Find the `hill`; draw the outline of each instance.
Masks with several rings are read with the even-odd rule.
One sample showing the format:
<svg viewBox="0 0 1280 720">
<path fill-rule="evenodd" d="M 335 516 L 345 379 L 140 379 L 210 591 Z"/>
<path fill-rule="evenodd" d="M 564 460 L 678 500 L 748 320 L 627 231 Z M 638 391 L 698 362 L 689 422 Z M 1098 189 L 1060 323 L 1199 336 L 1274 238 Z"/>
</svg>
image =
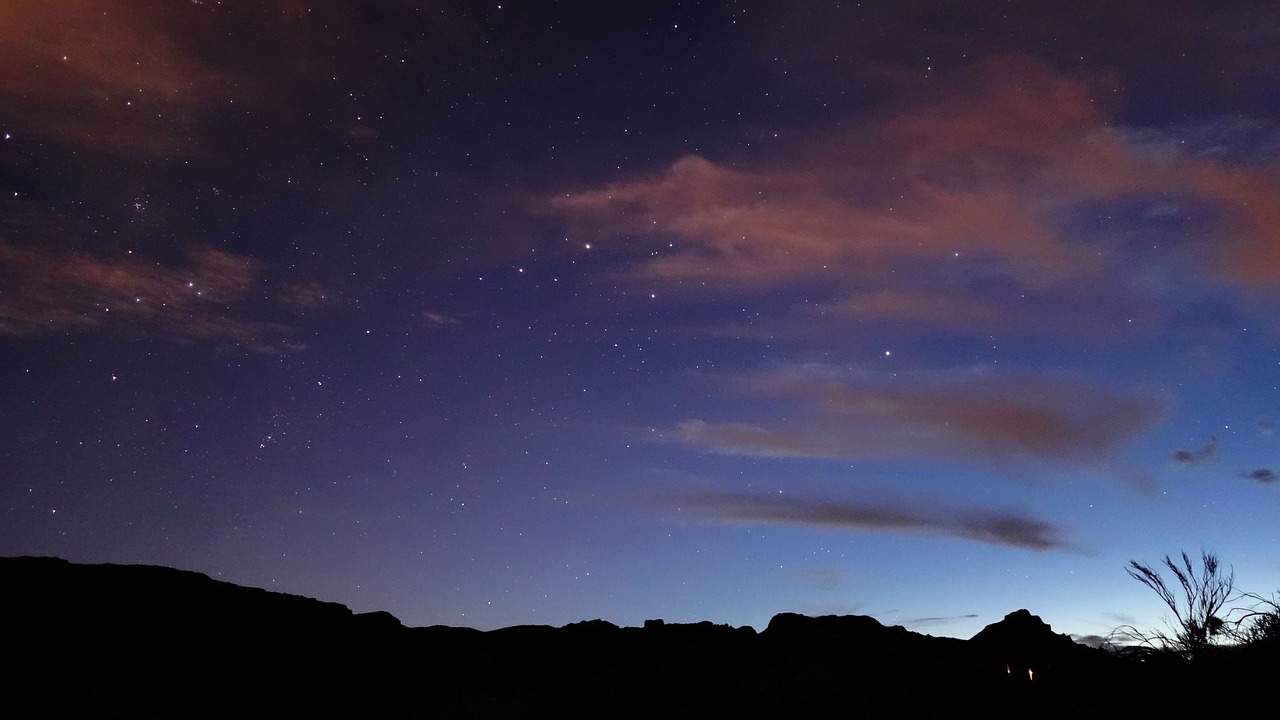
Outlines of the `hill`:
<svg viewBox="0 0 1280 720">
<path fill-rule="evenodd" d="M 962 709 L 990 716 L 1088 714 L 1087 708 L 1119 710 L 1129 701 L 1147 709 L 1181 680 L 1185 669 L 1173 666 L 1159 670 L 1072 642 L 1026 610 L 1016 611 L 967 640 L 934 637 L 883 625 L 871 617 L 777 615 L 763 631 L 708 623 L 670 624 L 654 619 L 635 629 L 595 620 L 560 627 L 520 626 L 486 632 L 448 627 L 407 628 L 388 613 L 355 614 L 342 605 L 216 581 L 197 573 L 152 566 L 80 565 L 52 558 L 0 558 L 0 614 L 5 645 L 18 667 L 8 672 L 0 712 L 3 717 L 421 717 L 425 718 L 620 717 L 745 717 L 950 715 Z"/>
</svg>

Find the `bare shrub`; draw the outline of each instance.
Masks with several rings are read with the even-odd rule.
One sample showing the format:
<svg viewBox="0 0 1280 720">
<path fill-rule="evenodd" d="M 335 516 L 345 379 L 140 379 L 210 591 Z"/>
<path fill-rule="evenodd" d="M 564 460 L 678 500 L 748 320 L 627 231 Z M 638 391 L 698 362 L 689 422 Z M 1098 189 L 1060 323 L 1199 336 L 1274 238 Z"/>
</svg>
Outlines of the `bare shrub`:
<svg viewBox="0 0 1280 720">
<path fill-rule="evenodd" d="M 1162 561 L 1163 570 L 1158 566 L 1131 561 L 1126 569 L 1129 575 L 1153 590 L 1174 615 L 1170 633 L 1157 629 L 1144 633 L 1130 627 L 1124 628 L 1122 633 L 1148 647 L 1173 651 L 1190 658 L 1200 656 L 1220 642 L 1237 640 L 1236 634 L 1224 618 L 1223 609 L 1234 593 L 1234 571 L 1228 566 L 1224 567 L 1214 553 L 1202 551 L 1199 571 L 1186 551 L 1181 553 L 1180 561 L 1165 555 Z M 1165 569 L 1172 575 L 1172 582 L 1167 582 L 1162 574 Z"/>
</svg>

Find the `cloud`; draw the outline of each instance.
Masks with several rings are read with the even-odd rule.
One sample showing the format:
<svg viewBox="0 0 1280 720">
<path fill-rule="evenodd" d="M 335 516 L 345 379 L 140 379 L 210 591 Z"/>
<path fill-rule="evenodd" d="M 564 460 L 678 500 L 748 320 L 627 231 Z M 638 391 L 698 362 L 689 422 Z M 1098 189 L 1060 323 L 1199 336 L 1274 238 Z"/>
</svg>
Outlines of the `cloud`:
<svg viewBox="0 0 1280 720">
<path fill-rule="evenodd" d="M 999 282 L 984 287 L 981 272 L 970 283 L 891 280 L 875 288 L 873 283 L 853 282 L 857 289 L 833 289 L 825 299 L 821 288 L 801 288 L 793 294 L 799 299 L 780 309 L 773 305 L 756 303 L 759 313 L 714 316 L 681 330 L 691 337 L 713 337 L 772 342 L 791 340 L 857 348 L 858 354 L 882 349 L 886 343 L 910 342 L 922 334 L 1028 340 L 1064 341 L 1100 348 L 1145 339 L 1169 314 L 1153 297 L 1142 297 L 1119 288 L 1090 283 L 1071 288 L 1040 289 L 1001 287 Z"/>
<path fill-rule="evenodd" d="M 247 304 L 273 288 L 263 280 L 263 265 L 251 259 L 205 246 L 190 250 L 184 263 L 171 266 L 127 256 L 111 259 L 80 252 L 61 253 L 0 242 L 0 333 L 15 336 L 99 327 L 126 332 L 155 332 L 175 339 L 229 342 L 263 352 L 274 352 L 297 345 L 286 341 L 290 331 L 286 325 L 252 319 L 235 313 L 231 306 Z M 306 307 L 326 296 L 318 286 L 283 284 L 276 288 L 284 304 Z"/>
<path fill-rule="evenodd" d="M 999 546 L 1042 551 L 1067 549 L 1069 545 L 1060 529 L 1051 523 L 1012 513 L 984 512 L 961 510 L 928 510 L 883 504 L 795 498 L 788 496 L 767 496 L 725 492 L 684 495 L 673 500 L 681 509 L 687 508 L 707 517 L 732 522 L 792 524 L 876 532 L 898 532 L 939 534 Z"/>
<path fill-rule="evenodd" d="M 836 433 L 806 429 L 798 431 L 784 431 L 741 422 L 711 423 L 696 419 L 679 423 L 676 429 L 676 437 L 684 443 L 701 447 L 720 454 L 774 457 L 830 457 L 859 456 L 871 452 L 875 442 L 859 442 L 853 437 L 844 437 Z"/>
<path fill-rule="evenodd" d="M 1013 7 L 984 3 L 919 3 L 872 6 L 773 4 L 759 16 L 751 47 L 758 64 L 800 89 L 827 88 L 865 94 L 876 82 L 936 84 L 940 66 L 974 54 L 1001 55 L 1031 47 L 1048 56 L 1055 56 L 1075 67 L 1099 67 L 1123 74 L 1145 98 L 1166 98 L 1179 91 L 1186 93 L 1185 102 L 1235 109 L 1242 100 L 1254 106 L 1268 102 L 1275 78 L 1258 68 L 1258 59 L 1280 52 L 1280 41 L 1271 30 L 1280 18 L 1280 11 L 1272 3 L 1205 3 L 1192 0 L 1170 0 L 1160 3 L 1163 21 L 1151 23 L 1149 3 L 1075 2 L 1063 13 L 1064 3 L 1033 3 Z M 923 74 L 918 47 L 928 47 L 936 66 Z M 917 42 L 901 43 L 903 36 L 918 38 Z M 1239 82 L 1223 83 L 1223 76 L 1237 78 Z M 844 62 L 833 65 L 833 56 Z"/>
<path fill-rule="evenodd" d="M 924 276 L 947 276 L 960 268 L 1032 287 L 1066 287 L 1082 278 L 1097 279 L 1106 269 L 1123 278 L 1125 253 L 1099 253 L 1095 238 L 1071 227 L 1071 214 L 1085 207 L 1145 199 L 1198 202 L 1214 209 L 1199 238 L 1205 253 L 1213 253 L 1219 275 L 1246 284 L 1265 284 L 1280 277 L 1280 178 L 1252 164 L 1187 152 L 1155 152 L 1117 125 L 1099 98 L 1111 95 L 1102 82 L 1064 74 L 1022 57 L 1012 55 L 957 70 L 936 83 L 934 91 L 877 116 L 852 118 L 835 129 L 807 132 L 803 138 L 749 160 L 687 155 L 656 172 L 545 198 L 544 211 L 565 219 L 577 234 L 635 244 L 637 262 L 628 269 L 628 278 L 688 292 L 757 294 L 788 285 L 830 290 L 853 283 L 885 286 L 887 295 L 849 299 L 852 312 L 902 313 L 990 323 L 989 309 L 975 305 L 950 311 L 911 299 L 902 288 Z"/>
<path fill-rule="evenodd" d="M 1273 470 L 1266 468 L 1261 468 L 1246 473 L 1242 473 L 1242 477 L 1262 483 L 1268 484 L 1276 482 L 1280 477 Z"/>
<path fill-rule="evenodd" d="M 1036 196 L 1032 185 L 1048 172 L 1037 165 L 1061 166 L 1073 147 L 1107 145 L 1106 138 L 1095 140 L 1080 129 L 1101 125 L 1088 101 L 1086 88 L 1044 77 L 1036 97 L 1011 87 L 1022 78 L 978 90 L 979 99 L 943 98 L 939 106 L 914 111 L 911 116 L 865 120 L 841 131 L 813 134 L 807 143 L 754 164 L 719 162 L 690 154 L 662 173 L 550 199 L 551 208 L 608 235 L 631 233 L 680 239 L 676 250 L 643 263 L 639 273 L 642 277 L 725 286 L 768 285 L 816 277 L 848 275 L 882 277 L 896 262 L 953 263 L 957 253 L 978 252 L 1029 275 L 1057 275 L 1082 261 L 1066 251 L 1040 210 L 1071 199 L 1071 195 Z M 1094 154 L 1109 154 L 1106 148 L 1089 147 Z"/>
<path fill-rule="evenodd" d="M 1007 327 L 1014 321 L 1014 315 L 1006 307 L 957 292 L 947 293 L 927 291 L 912 287 L 901 287 L 866 293 L 852 294 L 831 302 L 820 304 L 815 308 L 819 313 L 827 313 L 852 320 L 924 324 L 942 328 Z"/>
<path fill-rule="evenodd" d="M 680 423 L 672 434 L 678 441 L 719 453 L 779 457 L 867 458 L 928 455 L 1000 458 L 1023 456 L 1090 463 L 1111 456 L 1121 444 L 1154 427 L 1162 416 L 1162 406 L 1155 398 L 1107 392 L 1073 377 L 1039 378 L 968 374 L 920 373 L 885 376 L 822 365 L 800 365 L 737 378 L 733 384 L 741 391 L 762 398 L 774 398 L 798 407 L 799 413 L 785 413 L 794 419 L 769 427 L 743 422 L 716 423 L 695 419 Z"/>
<path fill-rule="evenodd" d="M 900 623 L 905 626 L 932 625 L 953 622 L 957 620 L 972 619 L 980 617 L 978 614 L 965 614 L 961 615 L 947 616 L 923 617 L 904 620 Z"/>
<path fill-rule="evenodd" d="M 1076 642 L 1094 648 L 1106 648 L 1110 646 L 1111 640 L 1107 637 L 1094 634 L 1072 634 L 1071 637 Z"/>
<path fill-rule="evenodd" d="M 835 590 L 843 583 L 840 573 L 834 570 L 811 568 L 785 568 L 782 572 L 816 589 L 823 590 Z"/>
<path fill-rule="evenodd" d="M 196 153 L 200 138 L 251 107 L 259 120 L 300 112 L 338 78 L 370 73 L 384 58 L 382 44 L 368 41 L 384 21 L 406 25 L 419 18 L 415 27 L 423 50 L 451 46 L 470 35 L 466 18 L 449 3 L 386 2 L 373 9 L 339 2 L 301 4 L 296 0 L 267 0 L 255 3 L 170 2 L 163 9 L 130 0 L 42 0 L 38 2 L 0 3 L 0 108 L 0 114 L 28 134 L 49 137 L 118 155 L 170 158 Z M 349 136 L 367 136 L 373 129 L 361 124 L 344 129 Z M 233 34 L 237 43 L 225 42 Z"/>
<path fill-rule="evenodd" d="M 458 318 L 441 312 L 424 309 L 421 313 L 422 318 L 428 326 L 439 329 L 451 327 L 456 325 L 460 322 Z"/>
<path fill-rule="evenodd" d="M 164 25 L 167 14 L 122 0 L 53 0 L 37 3 L 5 3 L 0 10 L 0 96 L 10 105 L 23 108 L 20 118 L 35 132 L 54 135 L 80 142 L 146 154 L 158 154 L 174 150 L 198 107 L 224 102 L 231 97 L 232 82 L 200 60 L 196 54 Z"/>
<path fill-rule="evenodd" d="M 1173 454 L 1173 458 L 1175 462 L 1183 465 L 1194 466 L 1204 464 L 1213 460 L 1216 456 L 1219 446 L 1219 442 L 1216 436 L 1211 436 L 1205 446 L 1198 451 L 1176 450 Z"/>
<path fill-rule="evenodd" d="M 291 283 L 281 283 L 276 292 L 276 298 L 281 304 L 306 310 L 318 308 L 330 304 L 333 300 L 331 293 L 318 283 L 310 282 L 295 282 Z"/>
</svg>

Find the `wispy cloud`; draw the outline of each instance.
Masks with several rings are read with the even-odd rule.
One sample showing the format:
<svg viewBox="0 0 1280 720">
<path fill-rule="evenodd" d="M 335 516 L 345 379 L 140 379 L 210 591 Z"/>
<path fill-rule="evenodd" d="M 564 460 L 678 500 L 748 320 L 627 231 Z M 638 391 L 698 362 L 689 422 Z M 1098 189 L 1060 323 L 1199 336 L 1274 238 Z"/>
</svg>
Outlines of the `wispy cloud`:
<svg viewBox="0 0 1280 720">
<path fill-rule="evenodd" d="M 965 614 L 961 615 L 913 618 L 901 621 L 904 626 L 932 625 L 953 622 L 957 620 L 973 619 L 980 617 L 978 614 Z"/>
<path fill-rule="evenodd" d="M 422 320 L 430 327 L 440 329 L 451 327 L 459 324 L 459 319 L 451 315 L 437 311 L 424 309 L 421 313 Z"/>
<path fill-rule="evenodd" d="M 797 498 L 780 495 L 757 495 L 725 492 L 682 495 L 671 501 L 682 509 L 689 509 L 708 518 L 734 522 L 794 524 L 874 532 L 930 533 L 951 536 L 993 545 L 1042 551 L 1068 549 L 1070 545 L 1060 528 L 1042 520 L 1014 513 L 908 507 L 848 501 Z"/>
<path fill-rule="evenodd" d="M 799 409 L 796 420 L 767 427 L 745 422 L 712 422 L 696 419 L 680 423 L 673 432 L 677 440 L 718 453 L 767 456 L 852 458 L 921 455 L 1005 458 L 1023 456 L 1088 463 L 1111 456 L 1121 444 L 1154 426 L 1162 416 L 1162 405 L 1155 398 L 1109 392 L 1072 377 L 1035 378 L 974 374 L 914 373 L 893 377 L 819 365 L 800 365 L 738 378 L 736 388 L 754 396 L 784 401 Z"/>
<path fill-rule="evenodd" d="M 782 570 L 783 574 L 796 579 L 811 587 L 821 590 L 834 590 L 842 584 L 841 574 L 835 570 L 811 568 L 786 568 Z"/>
<path fill-rule="evenodd" d="M 919 288 L 903 287 L 867 293 L 852 294 L 833 301 L 817 305 L 814 310 L 851 320 L 924 324 L 942 328 L 1007 327 L 1014 322 L 1015 315 L 1006 307 L 956 292 L 947 293 L 924 291 Z"/>
<path fill-rule="evenodd" d="M 104 327 L 127 333 L 156 333 L 178 339 L 234 343 L 262 352 L 274 352 L 297 345 L 288 341 L 289 327 L 280 323 L 253 319 L 234 310 L 274 291 L 278 302 L 311 308 L 328 297 L 319 286 L 287 284 L 273 286 L 264 282 L 262 265 L 252 259 L 208 247 L 190 250 L 185 263 L 170 266 L 129 256 L 106 258 L 82 252 L 61 253 L 0 242 L 0 283 L 0 333 L 18 336 L 80 328 Z"/>
</svg>

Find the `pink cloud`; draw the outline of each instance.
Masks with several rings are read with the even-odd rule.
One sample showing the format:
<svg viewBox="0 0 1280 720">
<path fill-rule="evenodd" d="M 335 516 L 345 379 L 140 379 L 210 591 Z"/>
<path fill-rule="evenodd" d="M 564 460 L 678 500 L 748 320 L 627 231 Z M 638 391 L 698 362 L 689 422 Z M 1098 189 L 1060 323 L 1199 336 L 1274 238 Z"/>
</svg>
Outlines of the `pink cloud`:
<svg viewBox="0 0 1280 720">
<path fill-rule="evenodd" d="M 1106 263 L 1091 246 L 1066 236 L 1062 216 L 1082 204 L 1122 200 L 1137 195 L 1196 199 L 1221 209 L 1220 219 L 1201 240 L 1219 257 L 1221 274 L 1229 280 L 1254 284 L 1270 282 L 1280 276 L 1280 184 L 1275 176 L 1249 166 L 1189 154 L 1157 156 L 1135 145 L 1108 117 L 1103 84 L 1061 74 L 1028 60 L 1011 56 L 958 71 L 929 95 L 869 119 L 852 120 L 836 129 L 817 132 L 760 160 L 741 162 L 688 155 L 657 173 L 547 198 L 545 207 L 588 235 L 651 243 L 659 252 L 640 258 L 630 271 L 631 278 L 712 292 L 752 293 L 787 284 L 830 287 L 852 282 L 892 283 L 898 267 L 943 269 L 958 258 L 982 258 L 996 271 L 1034 288 L 1095 278 Z"/>
<path fill-rule="evenodd" d="M 248 303 L 277 288 L 284 304 L 312 303 L 324 293 L 314 285 L 285 285 L 274 288 L 264 282 L 262 265 L 251 259 L 208 247 L 192 249 L 183 265 L 170 266 L 129 256 L 109 260 L 80 252 L 60 253 L 0 242 L 0 332 L 16 336 L 80 328 L 104 327 L 127 332 L 155 332 L 178 339 L 229 342 L 267 353 L 284 347 L 289 328 L 282 324 L 251 319 L 234 312 L 232 306 Z"/>
<path fill-rule="evenodd" d="M 1150 397 L 1109 392 L 1073 378 L 1039 378 L 978 375 L 918 374 L 893 378 L 818 366 L 797 366 L 738 379 L 738 389 L 754 396 L 782 400 L 800 411 L 785 413 L 791 420 L 766 427 L 752 423 L 691 420 L 679 424 L 672 434 L 678 441 L 717 453 L 781 457 L 866 458 L 928 455 L 991 458 L 1028 457 L 1071 462 L 1091 462 L 1111 457 L 1124 443 L 1153 428 L 1163 416 L 1161 403 Z"/>
<path fill-rule="evenodd" d="M 36 3 L 4 3 L 0 8 L 0 95 L 10 105 L 24 108 L 19 119 L 31 123 L 31 132 L 47 133 L 120 151 L 150 155 L 172 152 L 181 145 L 197 110 L 233 97 L 233 82 L 193 54 L 191 47 L 165 27 L 165 14 L 146 10 L 126 0 L 50 0 Z"/>
<path fill-rule="evenodd" d="M 251 107 L 265 118 L 279 119 L 295 112 L 317 84 L 329 83 L 338 68 L 345 75 L 367 71 L 377 61 L 378 43 L 367 40 L 379 30 L 367 11 L 350 3 L 303 3 L 296 0 L 266 0 L 254 3 L 172 2 L 161 8 L 131 0 L 44 0 L 0 3 L 0 96 L 10 120 L 28 134 L 54 138 L 113 154 L 166 158 L 198 154 L 200 143 L 221 111 Z M 409 19 L 430 10 L 431 21 L 416 29 L 424 50 L 455 48 L 475 37 L 474 24 L 460 8 L 449 2 L 383 3 L 379 10 Z M 357 123 L 347 128 L 348 135 L 368 137 L 375 129 Z M 225 43 L 228 34 L 237 37 L 234 47 Z"/>
</svg>

